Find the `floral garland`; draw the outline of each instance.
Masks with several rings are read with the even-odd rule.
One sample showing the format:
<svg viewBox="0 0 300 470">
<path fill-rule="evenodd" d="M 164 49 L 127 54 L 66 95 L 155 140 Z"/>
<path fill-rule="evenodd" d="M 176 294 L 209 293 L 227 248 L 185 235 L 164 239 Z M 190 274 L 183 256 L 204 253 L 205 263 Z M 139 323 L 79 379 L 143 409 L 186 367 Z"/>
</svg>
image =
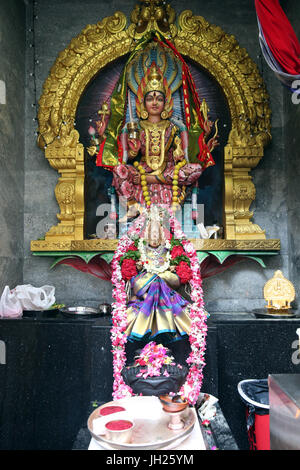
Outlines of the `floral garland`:
<svg viewBox="0 0 300 470">
<path fill-rule="evenodd" d="M 125 332 L 127 325 L 126 302 L 127 298 L 125 284 L 125 280 L 122 275 L 120 260 L 132 245 L 132 240 L 129 236 L 138 236 L 145 222 L 145 218 L 142 214 L 135 222 L 127 234 L 120 238 L 116 252 L 112 261 L 112 283 L 114 287 L 112 294 L 115 301 L 112 305 L 112 320 L 111 337 L 113 360 L 113 373 L 114 377 L 113 392 L 113 397 L 115 400 L 132 396 L 133 392 L 131 388 L 125 384 L 124 380 L 121 373 L 126 363 L 126 357 L 125 348 L 127 341 L 127 336 Z"/>
<path fill-rule="evenodd" d="M 135 359 L 134 367 L 139 366 L 145 367 L 144 369 L 140 369 L 140 371 L 135 377 L 140 377 L 147 378 L 148 376 L 153 377 L 161 375 L 162 366 L 167 365 L 171 365 L 175 366 L 174 357 L 168 354 L 168 349 L 161 344 L 158 345 L 153 341 L 146 344 L 140 353 Z M 164 376 L 168 377 L 169 375 L 166 369 L 163 373 Z M 178 369 L 183 367 L 179 364 L 177 364 Z"/>
<path fill-rule="evenodd" d="M 138 247 L 140 255 L 140 260 L 142 264 L 145 268 L 147 272 L 159 274 L 157 273 L 161 273 L 165 271 L 169 268 L 170 264 L 170 259 L 171 257 L 169 251 L 167 254 L 166 260 L 161 266 L 157 266 L 155 262 L 151 261 L 148 260 L 145 248 L 144 241 L 141 237 L 138 243 Z M 169 250 L 171 245 L 169 241 L 167 240 L 165 244 L 165 247 Z"/>
<path fill-rule="evenodd" d="M 189 337 L 191 351 L 186 361 L 189 366 L 189 371 L 185 382 L 179 392 L 182 397 L 187 399 L 190 404 L 195 405 L 200 392 L 203 380 L 203 368 L 205 364 L 204 358 L 206 346 L 207 327 L 206 323 L 207 317 L 204 307 L 202 284 L 199 261 L 193 244 L 188 241 L 171 209 L 167 208 L 170 218 L 170 226 L 175 236 L 171 240 L 171 260 L 169 264 L 173 265 L 182 283 L 190 282 L 192 303 L 190 308 L 191 326 Z M 134 395 L 132 389 L 126 385 L 121 374 L 122 370 L 126 363 L 125 347 L 127 340 L 127 336 L 125 332 L 127 326 L 126 301 L 126 282 L 133 276 L 137 274 L 137 263 L 140 259 L 140 254 L 137 248 L 137 241 L 133 243 L 133 239 L 137 240 L 145 222 L 145 216 L 141 215 L 136 221 L 131 229 L 119 241 L 112 263 L 113 298 L 117 301 L 112 304 L 112 319 L 113 325 L 111 331 L 114 381 L 113 388 L 113 398 L 117 400 Z"/>
</svg>

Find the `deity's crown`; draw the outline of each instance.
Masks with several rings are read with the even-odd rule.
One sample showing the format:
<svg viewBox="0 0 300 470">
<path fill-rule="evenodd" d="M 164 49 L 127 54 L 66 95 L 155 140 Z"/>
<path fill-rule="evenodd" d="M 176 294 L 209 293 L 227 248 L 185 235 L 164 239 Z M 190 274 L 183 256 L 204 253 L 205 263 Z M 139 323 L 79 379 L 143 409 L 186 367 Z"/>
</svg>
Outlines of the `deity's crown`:
<svg viewBox="0 0 300 470">
<path fill-rule="evenodd" d="M 162 93 L 165 95 L 166 92 L 164 84 L 162 75 L 160 74 L 155 63 L 151 65 L 150 74 L 149 72 L 147 83 L 144 92 L 146 94 L 152 91 L 157 91 Z"/>
</svg>

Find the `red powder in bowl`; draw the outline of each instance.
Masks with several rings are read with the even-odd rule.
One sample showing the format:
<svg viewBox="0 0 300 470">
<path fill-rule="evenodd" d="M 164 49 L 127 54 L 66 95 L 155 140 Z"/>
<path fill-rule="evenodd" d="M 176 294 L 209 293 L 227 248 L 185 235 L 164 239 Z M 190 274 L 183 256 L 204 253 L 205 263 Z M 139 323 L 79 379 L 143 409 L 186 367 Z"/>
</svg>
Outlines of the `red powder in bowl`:
<svg viewBox="0 0 300 470">
<path fill-rule="evenodd" d="M 116 431 L 120 431 L 129 429 L 133 426 L 132 422 L 125 420 L 115 420 L 109 422 L 105 425 L 108 430 Z"/>
<path fill-rule="evenodd" d="M 125 410 L 126 409 L 120 406 L 119 406 L 111 405 L 113 406 L 108 406 L 103 408 L 99 411 L 99 415 L 104 416 L 114 413 L 120 412 Z"/>
</svg>

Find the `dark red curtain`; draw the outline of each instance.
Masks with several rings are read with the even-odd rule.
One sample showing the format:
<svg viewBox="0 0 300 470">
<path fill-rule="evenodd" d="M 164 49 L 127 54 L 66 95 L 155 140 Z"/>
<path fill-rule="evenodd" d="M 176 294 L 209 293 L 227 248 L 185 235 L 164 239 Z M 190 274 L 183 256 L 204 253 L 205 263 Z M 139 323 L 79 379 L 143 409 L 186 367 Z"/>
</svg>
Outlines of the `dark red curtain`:
<svg viewBox="0 0 300 470">
<path fill-rule="evenodd" d="M 300 75 L 300 43 L 288 19 L 280 5 L 278 0 L 255 0 L 255 5 L 258 18 L 261 25 L 264 36 L 268 46 L 274 57 L 285 73 L 295 75 Z"/>
</svg>

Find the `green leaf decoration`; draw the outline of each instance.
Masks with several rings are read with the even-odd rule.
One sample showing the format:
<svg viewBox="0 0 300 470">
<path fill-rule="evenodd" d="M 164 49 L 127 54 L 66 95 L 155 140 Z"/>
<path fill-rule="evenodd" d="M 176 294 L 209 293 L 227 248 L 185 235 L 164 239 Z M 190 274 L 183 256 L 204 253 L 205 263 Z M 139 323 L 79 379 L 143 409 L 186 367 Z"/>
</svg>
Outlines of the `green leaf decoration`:
<svg viewBox="0 0 300 470">
<path fill-rule="evenodd" d="M 237 252 L 227 251 L 217 251 L 213 252 L 208 252 L 213 255 L 217 258 L 221 265 L 230 255 L 237 254 Z"/>
<path fill-rule="evenodd" d="M 252 259 L 257 262 L 264 268 L 266 268 L 266 266 L 264 262 L 261 258 L 254 256 L 246 255 L 246 257 Z"/>
<path fill-rule="evenodd" d="M 103 259 L 109 264 L 112 260 L 114 256 L 114 252 L 106 252 L 101 254 L 101 258 Z"/>
<path fill-rule="evenodd" d="M 200 265 L 209 255 L 209 253 L 201 251 L 197 251 L 197 255 Z"/>
</svg>

